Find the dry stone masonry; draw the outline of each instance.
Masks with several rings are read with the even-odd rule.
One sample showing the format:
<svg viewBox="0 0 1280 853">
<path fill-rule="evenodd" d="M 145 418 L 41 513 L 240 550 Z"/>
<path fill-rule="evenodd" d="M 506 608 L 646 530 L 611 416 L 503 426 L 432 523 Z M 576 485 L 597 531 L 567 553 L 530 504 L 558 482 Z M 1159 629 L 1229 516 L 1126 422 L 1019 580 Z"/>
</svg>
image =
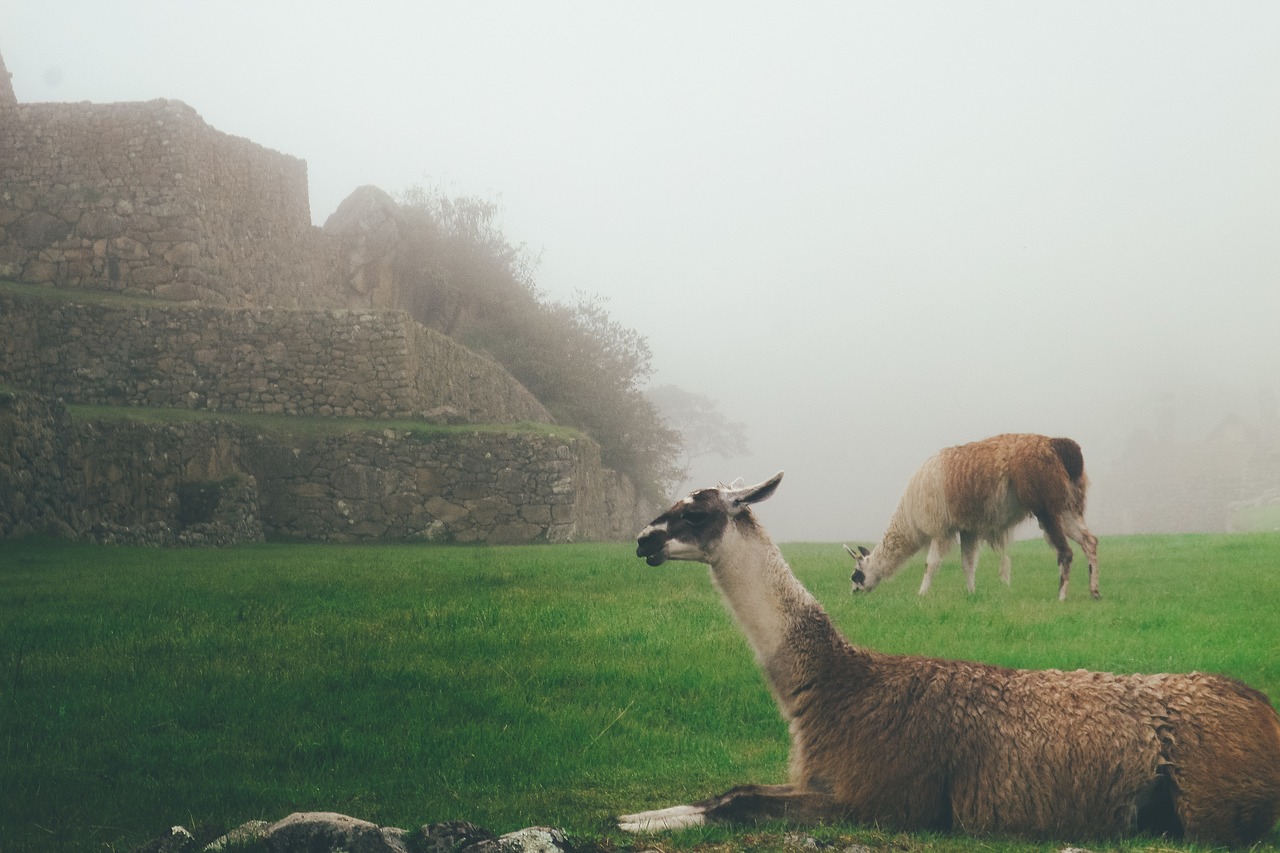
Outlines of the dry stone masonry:
<svg viewBox="0 0 1280 853">
<path fill-rule="evenodd" d="M 617 511 L 605 512 L 594 501 L 599 497 L 591 486 L 591 473 L 600 470 L 597 446 L 587 438 L 568 439 L 526 433 L 506 435 L 482 432 L 424 436 L 391 428 L 380 432 L 335 436 L 292 447 L 260 443 L 251 446 L 246 461 L 260 484 L 262 513 L 269 536 L 347 542 L 410 540 L 512 544 L 629 538 L 648 508 L 635 498 Z"/>
<path fill-rule="evenodd" d="M 399 312 L 407 285 L 379 255 L 393 250 L 397 231 L 387 223 L 388 196 L 375 188 L 359 189 L 322 230 L 311 225 L 305 162 L 211 128 L 188 105 L 172 100 L 109 104 L 20 104 L 0 58 L 0 539 L 37 532 L 102 541 L 156 544 L 222 544 L 271 536 L 350 542 L 396 539 L 508 543 L 628 538 L 654 511 L 626 478 L 601 466 L 598 447 L 586 436 L 563 438 L 524 429 L 493 430 L 492 424 L 551 423 L 548 411 L 501 366 Z M 72 418 L 64 403 L 326 418 L 490 425 L 483 430 L 444 434 L 426 429 L 348 427 L 301 441 L 272 439 L 224 419 L 153 425 L 132 420 Z"/>
<path fill-rule="evenodd" d="M 116 307 L 78 304 L 0 291 L 0 380 L 74 403 L 120 406 L 159 406 L 208 410 L 374 418 L 417 418 L 461 423 L 552 422 L 544 407 L 500 365 L 417 323 L 401 312 L 375 312 L 238 309 L 192 306 Z"/>
<path fill-rule="evenodd" d="M 306 304 L 314 291 L 316 242 L 310 224 L 305 162 L 211 129 L 190 107 L 176 100 L 120 104 L 18 104 L 0 108 L 0 277 L 29 282 L 51 282 L 176 299 L 195 299 L 216 304 Z"/>
<path fill-rule="evenodd" d="M 25 392 L 0 392 L 0 540 L 38 533 L 116 544 L 167 545 L 226 545 L 269 537 L 347 543 L 418 541 L 509 544 L 627 539 L 651 513 L 651 508 L 621 476 L 600 465 L 598 446 L 587 437 L 562 437 L 529 432 L 455 431 L 437 433 L 390 429 L 346 432 L 288 441 L 217 419 L 154 426 L 127 420 L 75 421 L 61 403 Z"/>
</svg>

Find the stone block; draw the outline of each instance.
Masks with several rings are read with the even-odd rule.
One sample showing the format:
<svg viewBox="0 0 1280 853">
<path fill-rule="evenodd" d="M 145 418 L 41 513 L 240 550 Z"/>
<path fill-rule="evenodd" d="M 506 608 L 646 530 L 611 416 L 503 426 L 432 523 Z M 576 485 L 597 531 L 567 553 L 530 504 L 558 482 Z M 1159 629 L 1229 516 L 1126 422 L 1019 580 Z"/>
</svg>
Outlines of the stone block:
<svg viewBox="0 0 1280 853">
<path fill-rule="evenodd" d="M 522 507 L 519 511 L 520 518 L 531 523 L 541 525 L 547 525 L 552 521 L 553 517 L 552 507 L 547 505 L 532 505 Z"/>
<path fill-rule="evenodd" d="M 432 517 L 447 524 L 451 524 L 465 518 L 470 512 L 468 508 L 462 505 L 454 503 L 437 496 L 426 499 L 425 509 Z"/>
<path fill-rule="evenodd" d="M 64 240 L 71 236 L 73 226 L 52 214 L 36 211 L 16 221 L 11 230 L 20 246 L 32 250 L 39 250 Z"/>
<path fill-rule="evenodd" d="M 23 268 L 19 280 L 26 283 L 44 283 L 56 281 L 58 277 L 57 264 L 47 261 L 35 260 L 28 262 Z"/>
<path fill-rule="evenodd" d="M 544 538 L 545 530 L 543 526 L 520 521 L 511 521 L 493 527 L 486 540 L 493 544 L 518 545 L 532 543 Z"/>
</svg>

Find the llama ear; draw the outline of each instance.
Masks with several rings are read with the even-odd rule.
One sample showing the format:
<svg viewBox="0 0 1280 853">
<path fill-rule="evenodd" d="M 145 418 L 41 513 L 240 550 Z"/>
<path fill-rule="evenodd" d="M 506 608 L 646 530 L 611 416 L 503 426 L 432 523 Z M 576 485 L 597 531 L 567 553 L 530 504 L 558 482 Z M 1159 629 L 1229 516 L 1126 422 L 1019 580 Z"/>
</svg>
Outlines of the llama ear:
<svg viewBox="0 0 1280 853">
<path fill-rule="evenodd" d="M 730 507 L 731 514 L 736 514 L 751 504 L 760 502 L 767 499 L 774 493 L 782 478 L 784 472 L 780 471 L 769 479 L 755 486 L 732 488 L 726 491 L 724 496 Z"/>
<path fill-rule="evenodd" d="M 859 546 L 857 552 L 846 544 L 844 547 L 847 552 L 855 561 L 855 563 L 861 564 L 861 561 L 867 557 L 870 553 L 864 546 Z"/>
</svg>

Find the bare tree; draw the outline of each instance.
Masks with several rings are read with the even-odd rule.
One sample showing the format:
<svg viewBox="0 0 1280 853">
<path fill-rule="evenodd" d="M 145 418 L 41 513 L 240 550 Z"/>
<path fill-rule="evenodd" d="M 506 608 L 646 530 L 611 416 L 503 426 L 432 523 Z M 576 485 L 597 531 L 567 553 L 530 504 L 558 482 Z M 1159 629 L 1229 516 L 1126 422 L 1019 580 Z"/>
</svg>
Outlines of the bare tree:
<svg viewBox="0 0 1280 853">
<path fill-rule="evenodd" d="M 749 452 L 744 424 L 729 421 L 718 409 L 716 402 L 707 395 L 689 391 L 673 385 L 664 385 L 648 390 L 647 395 L 660 414 L 679 435 L 682 446 L 682 467 L 687 471 L 694 459 L 711 455 L 726 459 Z"/>
</svg>

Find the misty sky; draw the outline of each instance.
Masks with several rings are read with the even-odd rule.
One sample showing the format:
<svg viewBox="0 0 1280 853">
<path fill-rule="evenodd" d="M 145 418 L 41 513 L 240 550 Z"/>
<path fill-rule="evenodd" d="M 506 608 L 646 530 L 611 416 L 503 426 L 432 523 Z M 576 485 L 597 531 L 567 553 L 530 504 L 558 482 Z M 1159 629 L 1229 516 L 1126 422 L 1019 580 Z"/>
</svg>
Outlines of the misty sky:
<svg viewBox="0 0 1280 853">
<path fill-rule="evenodd" d="M 182 99 L 215 128 L 307 160 L 313 219 L 319 225 L 354 188 L 370 183 L 396 195 L 415 183 L 500 201 L 506 237 L 541 254 L 538 285 L 551 299 L 600 293 L 614 318 L 646 335 L 654 351 L 654 381 L 710 395 L 728 418 L 747 425 L 749 456 L 698 461 L 694 485 L 788 472 L 780 492 L 758 512 L 777 539 L 868 540 L 879 536 L 911 471 L 938 448 L 1010 430 L 1069 435 L 1082 442 L 1096 497 L 1106 491 L 1110 463 L 1134 430 L 1162 425 L 1194 440 L 1230 413 L 1256 421 L 1260 391 L 1280 392 L 1280 7 L 1276 2 L 939 2 L 875 3 L 255 2 L 0 0 L 0 46 L 20 102 Z"/>
</svg>

